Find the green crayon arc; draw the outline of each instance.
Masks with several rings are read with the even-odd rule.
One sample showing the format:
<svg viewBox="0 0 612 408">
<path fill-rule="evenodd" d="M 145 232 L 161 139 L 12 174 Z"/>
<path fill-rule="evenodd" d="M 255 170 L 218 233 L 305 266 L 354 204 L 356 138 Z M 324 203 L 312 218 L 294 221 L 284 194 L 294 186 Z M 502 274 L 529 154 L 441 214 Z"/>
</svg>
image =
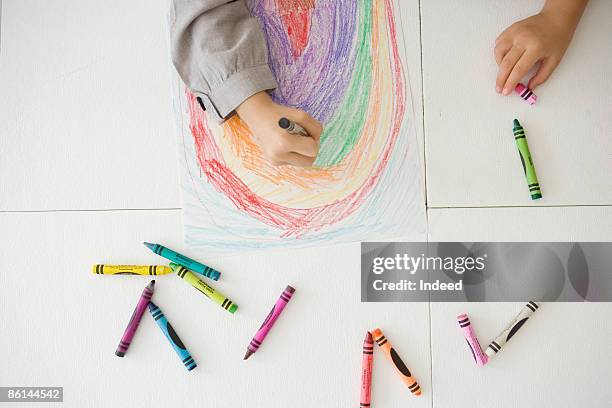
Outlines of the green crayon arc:
<svg viewBox="0 0 612 408">
<path fill-rule="evenodd" d="M 541 198 L 542 195 L 534 164 L 531 155 L 526 136 L 523 128 L 518 120 L 514 118 L 513 127 L 513 133 L 515 138 L 515 142 L 518 150 L 530 194 L 533 200 Z"/>
<path fill-rule="evenodd" d="M 357 142 L 366 120 L 372 79 L 372 54 L 370 39 L 372 35 L 372 0 L 360 0 L 358 10 L 362 13 L 359 17 L 359 29 L 356 40 L 357 48 L 355 62 L 356 68 L 345 93 L 342 102 L 333 118 L 326 124 L 324 132 L 321 137 L 321 147 L 314 166 L 326 167 L 339 164 L 350 153 Z"/>
</svg>

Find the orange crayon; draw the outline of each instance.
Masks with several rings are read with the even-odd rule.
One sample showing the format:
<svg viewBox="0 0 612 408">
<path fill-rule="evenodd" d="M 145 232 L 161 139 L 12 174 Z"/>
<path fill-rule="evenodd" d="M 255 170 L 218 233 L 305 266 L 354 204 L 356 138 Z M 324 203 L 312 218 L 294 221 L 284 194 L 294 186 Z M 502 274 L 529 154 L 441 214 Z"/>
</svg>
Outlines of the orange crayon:
<svg viewBox="0 0 612 408">
<path fill-rule="evenodd" d="M 384 352 L 393 364 L 397 372 L 412 393 L 416 396 L 421 395 L 421 390 L 419 385 L 396 351 L 379 328 L 372 331 L 374 339 Z"/>
</svg>

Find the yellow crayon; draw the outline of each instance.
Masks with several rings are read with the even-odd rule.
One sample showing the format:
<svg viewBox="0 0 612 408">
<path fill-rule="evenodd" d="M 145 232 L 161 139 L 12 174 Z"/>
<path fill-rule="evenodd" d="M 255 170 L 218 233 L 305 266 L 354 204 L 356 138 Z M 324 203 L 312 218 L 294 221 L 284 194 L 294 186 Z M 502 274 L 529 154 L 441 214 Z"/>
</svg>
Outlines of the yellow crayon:
<svg viewBox="0 0 612 408">
<path fill-rule="evenodd" d="M 224 295 L 205 282 L 201 280 L 194 274 L 186 268 L 174 263 L 170 263 L 170 265 L 180 278 L 186 281 L 203 294 L 214 302 L 218 304 L 226 310 L 233 314 L 237 309 L 239 307 Z"/>
<path fill-rule="evenodd" d="M 115 275 L 165 275 L 173 272 L 170 267 L 161 265 L 113 265 L 97 264 L 92 267 L 92 274 Z"/>
</svg>

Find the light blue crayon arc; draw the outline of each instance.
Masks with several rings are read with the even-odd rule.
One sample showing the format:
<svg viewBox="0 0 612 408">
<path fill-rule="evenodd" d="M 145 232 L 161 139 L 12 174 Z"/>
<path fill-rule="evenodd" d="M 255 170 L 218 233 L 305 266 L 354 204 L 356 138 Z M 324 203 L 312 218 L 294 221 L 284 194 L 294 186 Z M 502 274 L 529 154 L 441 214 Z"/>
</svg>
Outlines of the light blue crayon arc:
<svg viewBox="0 0 612 408">
<path fill-rule="evenodd" d="M 193 370 L 197 365 L 195 361 L 186 348 L 182 341 L 165 316 L 159 307 L 154 304 L 151 301 L 148 306 L 150 313 L 162 331 L 173 347 L 175 351 L 187 369 L 189 371 Z"/>
<path fill-rule="evenodd" d="M 159 244 L 155 244 L 147 242 L 143 244 L 153 252 L 194 272 L 198 273 L 215 281 L 219 280 L 220 272 L 208 266 L 198 262 L 175 251 Z"/>
</svg>

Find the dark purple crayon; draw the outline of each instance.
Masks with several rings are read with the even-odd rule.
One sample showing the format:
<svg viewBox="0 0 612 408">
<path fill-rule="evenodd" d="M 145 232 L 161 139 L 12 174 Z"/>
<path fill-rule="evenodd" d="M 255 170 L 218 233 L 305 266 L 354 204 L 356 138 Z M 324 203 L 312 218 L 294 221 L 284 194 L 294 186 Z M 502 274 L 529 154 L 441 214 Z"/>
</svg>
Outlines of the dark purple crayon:
<svg viewBox="0 0 612 408">
<path fill-rule="evenodd" d="M 120 357 L 124 357 L 130 345 L 133 338 L 144 313 L 153 295 L 155 280 L 153 280 L 145 287 L 127 326 L 117 348 L 115 354 Z"/>
</svg>

